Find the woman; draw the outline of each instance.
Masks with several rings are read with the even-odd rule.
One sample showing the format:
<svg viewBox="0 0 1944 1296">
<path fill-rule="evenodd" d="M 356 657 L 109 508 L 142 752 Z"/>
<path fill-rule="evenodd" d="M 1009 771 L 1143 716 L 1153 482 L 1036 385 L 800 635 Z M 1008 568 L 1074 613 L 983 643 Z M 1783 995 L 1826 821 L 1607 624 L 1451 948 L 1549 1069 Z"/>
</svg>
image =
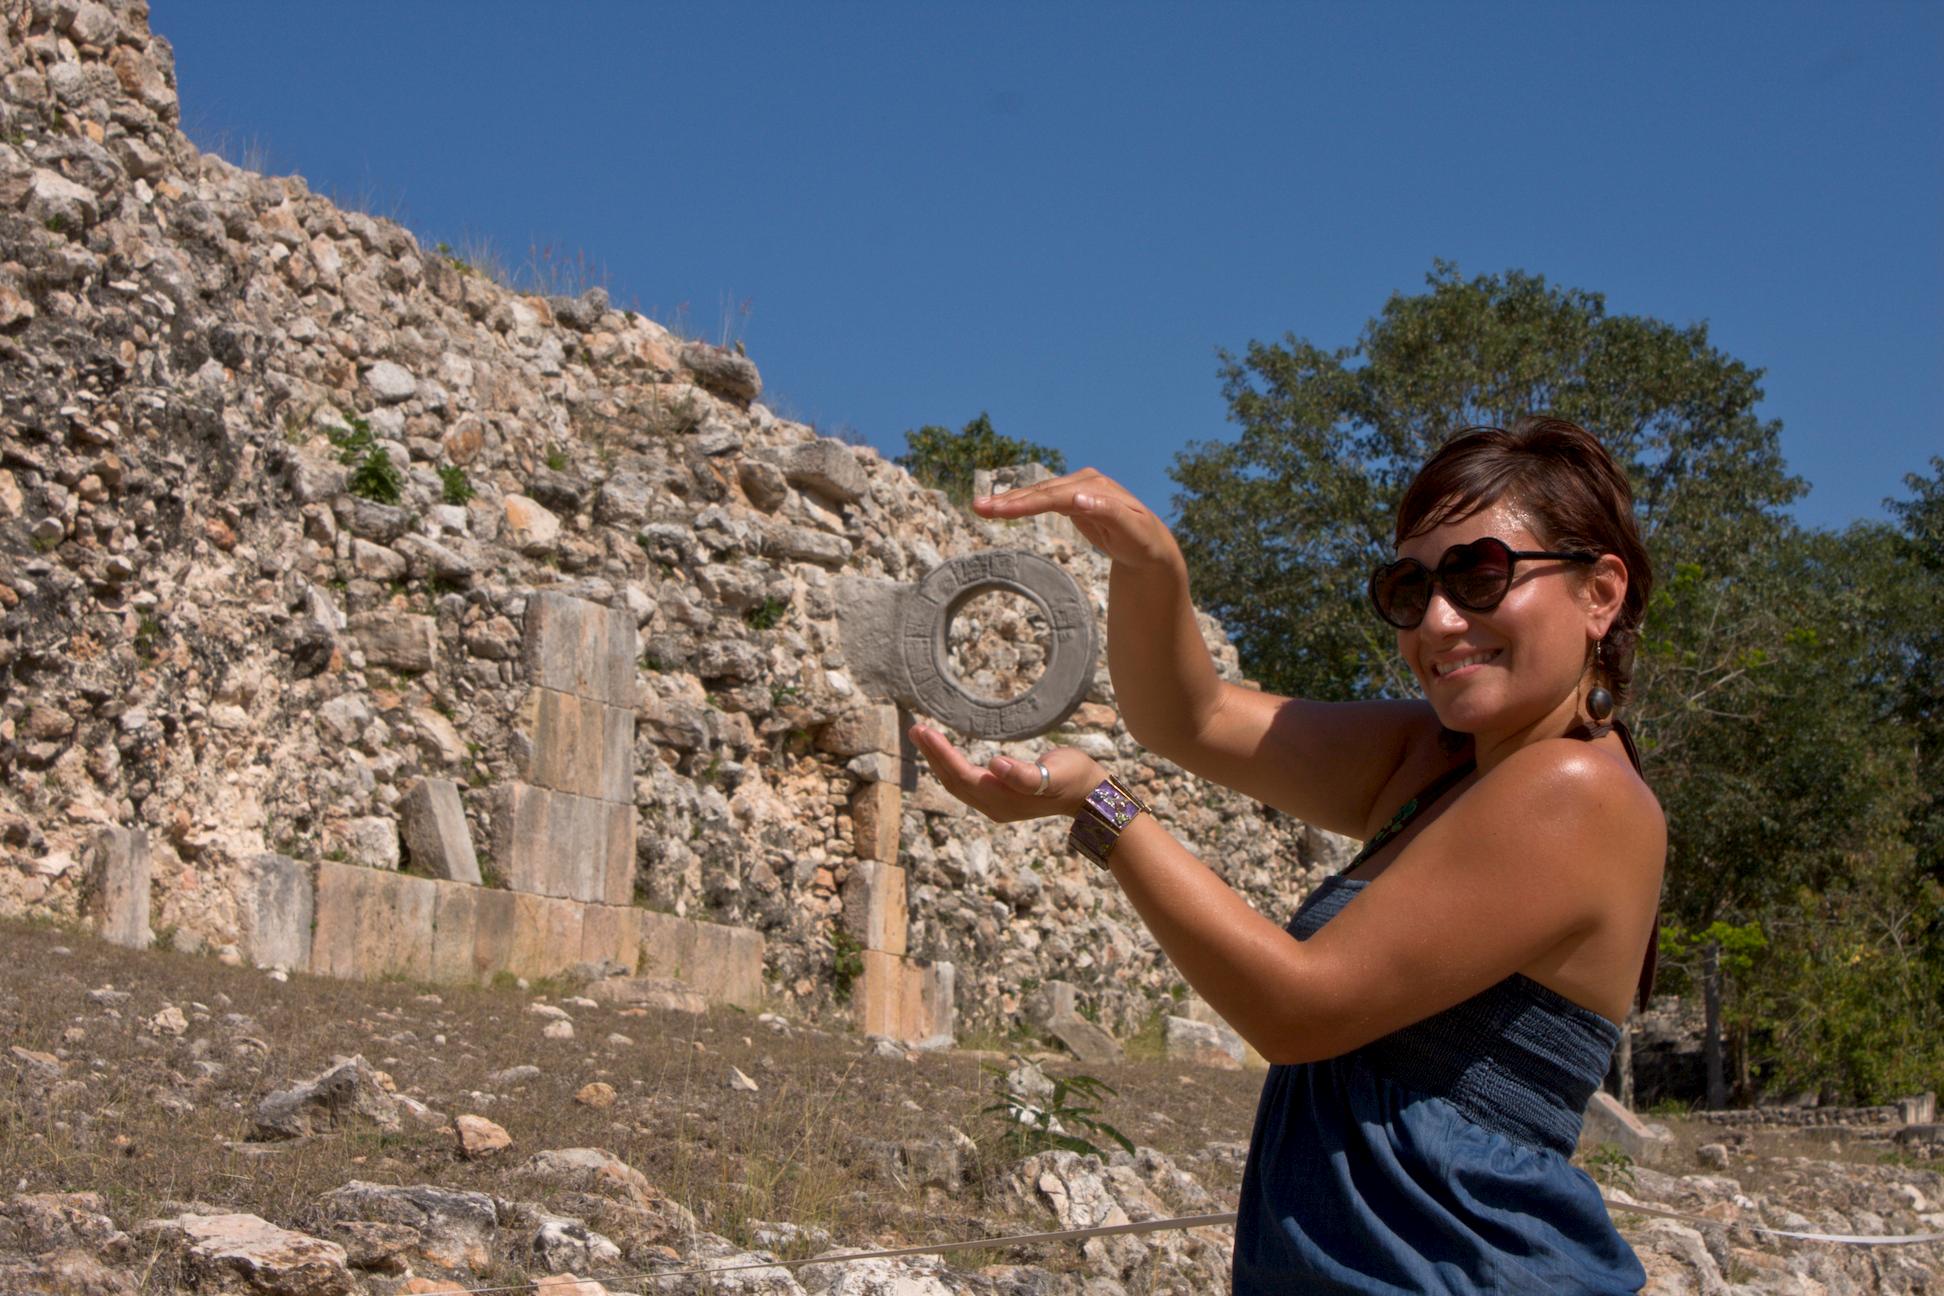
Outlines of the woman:
<svg viewBox="0 0 1944 1296">
<path fill-rule="evenodd" d="M 1636 1292 L 1645 1274 L 1610 1222 L 1593 1182 L 1569 1164 L 1585 1102 L 1603 1075 L 1630 1003 L 1650 982 L 1666 824 L 1611 710 L 1623 699 L 1651 576 L 1624 476 L 1592 435 L 1559 419 L 1525 419 L 1511 431 L 1467 429 L 1421 468 L 1399 507 L 1395 560 L 1374 571 L 1369 592 L 1424 700 L 1329 704 L 1276 697 L 1220 681 L 1194 623 L 1183 557 L 1165 526 L 1116 484 L 1090 469 L 974 504 L 990 519 L 1060 512 L 1111 558 L 1108 658 L 1122 717 L 1137 742 L 1180 765 L 1311 823 L 1367 841 L 1352 865 L 1308 896 L 1286 929 L 1255 913 L 1083 752 L 1062 747 L 1031 763 L 1000 756 L 978 769 L 937 732 L 915 725 L 911 734 L 948 790 L 997 821 L 1073 815 L 1075 847 L 1108 867 L 1182 976 L 1270 1062 L 1241 1191 L 1233 1270 L 1236 1292 Z"/>
</svg>

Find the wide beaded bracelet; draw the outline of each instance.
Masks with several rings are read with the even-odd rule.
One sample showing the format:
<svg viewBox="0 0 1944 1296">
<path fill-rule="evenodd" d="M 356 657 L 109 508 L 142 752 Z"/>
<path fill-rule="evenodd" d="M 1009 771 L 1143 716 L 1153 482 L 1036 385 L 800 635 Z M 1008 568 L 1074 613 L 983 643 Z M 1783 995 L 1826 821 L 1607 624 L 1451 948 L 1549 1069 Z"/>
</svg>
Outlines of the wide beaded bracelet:
<svg viewBox="0 0 1944 1296">
<path fill-rule="evenodd" d="M 1110 776 L 1102 781 L 1088 796 L 1076 815 L 1068 836 L 1068 846 L 1103 869 L 1109 868 L 1108 857 L 1122 831 L 1147 807 L 1123 788 Z"/>
</svg>

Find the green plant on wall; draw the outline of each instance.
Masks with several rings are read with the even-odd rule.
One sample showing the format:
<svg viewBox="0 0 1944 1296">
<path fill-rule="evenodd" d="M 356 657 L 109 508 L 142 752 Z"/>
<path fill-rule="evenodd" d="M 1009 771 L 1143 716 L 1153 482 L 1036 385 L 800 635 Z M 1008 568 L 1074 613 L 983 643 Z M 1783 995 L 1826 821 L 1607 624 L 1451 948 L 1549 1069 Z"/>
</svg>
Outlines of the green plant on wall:
<svg viewBox="0 0 1944 1296">
<path fill-rule="evenodd" d="M 470 501 L 474 496 L 474 491 L 464 470 L 456 465 L 447 465 L 437 469 L 441 484 L 441 496 L 444 503 L 449 505 L 462 506 Z"/>
<path fill-rule="evenodd" d="M 864 965 L 862 955 L 864 947 L 841 927 L 834 927 L 830 934 L 832 953 L 832 990 L 840 1002 L 849 1003 L 857 979 L 862 976 Z"/>
</svg>

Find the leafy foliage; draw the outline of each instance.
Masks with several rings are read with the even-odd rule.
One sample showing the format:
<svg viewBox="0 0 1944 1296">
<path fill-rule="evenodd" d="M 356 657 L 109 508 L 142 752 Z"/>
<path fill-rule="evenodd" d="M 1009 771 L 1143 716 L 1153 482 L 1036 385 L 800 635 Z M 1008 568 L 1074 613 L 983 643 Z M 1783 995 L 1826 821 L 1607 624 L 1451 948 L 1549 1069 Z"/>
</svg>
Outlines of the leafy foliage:
<svg viewBox="0 0 1944 1296">
<path fill-rule="evenodd" d="M 397 504 L 402 496 L 403 475 L 383 447 L 373 446 L 364 455 L 352 472 L 347 485 L 352 494 L 384 504 Z"/>
<path fill-rule="evenodd" d="M 1241 358 L 1225 352 L 1221 371 L 1237 441 L 1195 444 L 1178 456 L 1171 474 L 1179 485 L 1177 528 L 1200 604 L 1226 624 L 1253 676 L 1275 691 L 1328 700 L 1415 694 L 1413 683 L 1395 660 L 1391 633 L 1365 611 L 1364 586 L 1371 567 L 1389 559 L 1396 504 L 1415 471 L 1452 432 L 1474 423 L 1505 425 L 1527 412 L 1547 411 L 1595 430 L 1630 475 L 1647 543 L 1658 561 L 1676 543 L 1683 558 L 1723 573 L 1803 486 L 1783 469 L 1776 422 L 1757 419 L 1761 374 L 1711 347 L 1705 324 L 1682 328 L 1644 317 L 1608 315 L 1601 294 L 1560 288 L 1520 271 L 1465 280 L 1449 262 L 1437 262 L 1422 295 L 1393 295 L 1353 347 L 1327 349 L 1290 334 L 1279 344 L 1251 343 Z"/>
<path fill-rule="evenodd" d="M 1627 472 L 1658 579 L 1636 656 L 1635 695 L 1627 711 L 1670 825 L 1664 950 L 1673 984 L 1706 983 L 1719 1103 L 1729 1073 L 1744 1098 L 1777 1086 L 1865 1102 L 1933 1084 L 1944 1067 L 1944 746 L 1937 707 L 1944 661 L 1944 458 L 1893 509 L 1901 528 L 1862 523 L 1839 534 L 1801 530 L 1782 511 L 1805 487 L 1783 464 L 1776 422 L 1757 417 L 1761 373 L 1711 346 L 1706 327 L 1609 314 L 1599 294 L 1557 287 L 1523 271 L 1466 279 L 1440 261 L 1422 294 L 1393 296 L 1352 347 L 1326 349 L 1294 336 L 1225 356 L 1222 372 L 1237 440 L 1191 447 L 1175 461 L 1177 528 L 1199 603 L 1224 620 L 1250 675 L 1276 691 L 1324 700 L 1417 695 L 1388 630 L 1364 606 L 1369 569 L 1391 556 L 1395 505 L 1418 466 L 1459 427 L 1548 411 L 1594 430 Z"/>
<path fill-rule="evenodd" d="M 441 495 L 443 503 L 448 505 L 463 506 L 475 496 L 464 468 L 454 465 L 447 465 L 437 468 L 441 484 Z"/>
<path fill-rule="evenodd" d="M 955 433 L 936 424 L 905 432 L 907 451 L 893 460 L 926 486 L 943 491 L 955 504 L 966 505 L 972 497 L 974 474 L 978 469 L 993 469 L 1036 460 L 1055 473 L 1065 473 L 1067 466 L 1064 453 L 1029 441 L 998 435 L 984 411 Z"/>
<path fill-rule="evenodd" d="M 981 1110 L 1004 1117 L 1016 1157 L 1056 1148 L 1105 1159 L 1099 1146 L 1073 1130 L 1084 1130 L 1111 1140 L 1131 1154 L 1135 1149 L 1131 1141 L 1115 1127 L 1097 1118 L 1101 1096 L 1117 1096 L 1117 1092 L 1098 1078 L 1086 1075 L 1052 1078 L 1053 1092 L 1041 1104 L 1010 1089 L 1004 1069 L 988 1065 L 983 1068 L 996 1078 L 993 1087 L 996 1100 Z"/>
</svg>

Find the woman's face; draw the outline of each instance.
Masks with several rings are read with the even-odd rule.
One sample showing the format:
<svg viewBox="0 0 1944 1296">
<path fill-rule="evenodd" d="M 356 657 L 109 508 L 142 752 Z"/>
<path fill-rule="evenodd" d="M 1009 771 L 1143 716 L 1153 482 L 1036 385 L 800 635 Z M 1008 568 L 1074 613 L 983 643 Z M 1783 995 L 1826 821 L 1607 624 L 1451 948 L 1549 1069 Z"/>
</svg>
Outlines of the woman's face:
<svg viewBox="0 0 1944 1296">
<path fill-rule="evenodd" d="M 1434 589 L 1421 624 L 1398 632 L 1398 648 L 1446 728 L 1480 736 L 1566 726 L 1577 712 L 1579 691 L 1591 647 L 1612 620 L 1588 589 L 1587 564 L 1539 559 L 1516 561 L 1504 600 L 1486 612 L 1470 611 L 1450 601 L 1441 584 Z M 1406 541 L 1397 552 L 1435 569 L 1447 549 L 1490 535 L 1516 550 L 1542 550 L 1552 547 L 1533 533 L 1528 515 L 1514 503 L 1502 500 L 1462 519 L 1452 520 Z"/>
</svg>

